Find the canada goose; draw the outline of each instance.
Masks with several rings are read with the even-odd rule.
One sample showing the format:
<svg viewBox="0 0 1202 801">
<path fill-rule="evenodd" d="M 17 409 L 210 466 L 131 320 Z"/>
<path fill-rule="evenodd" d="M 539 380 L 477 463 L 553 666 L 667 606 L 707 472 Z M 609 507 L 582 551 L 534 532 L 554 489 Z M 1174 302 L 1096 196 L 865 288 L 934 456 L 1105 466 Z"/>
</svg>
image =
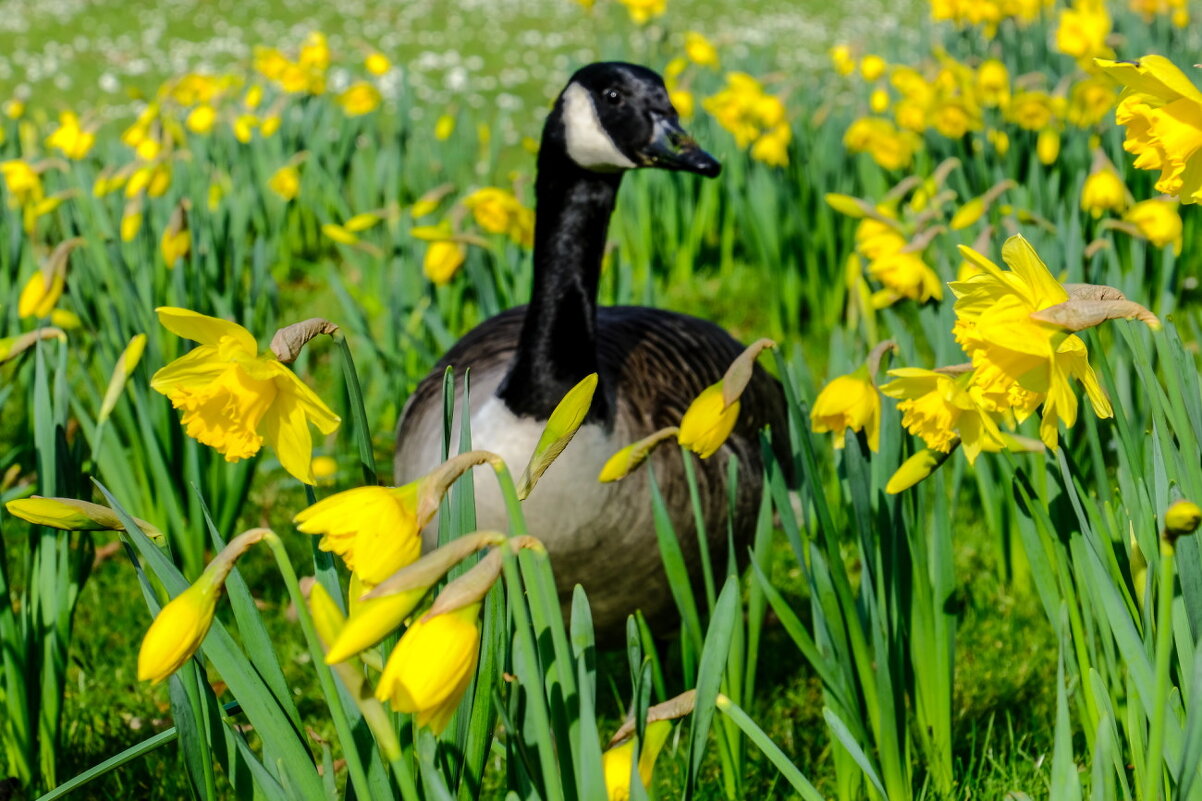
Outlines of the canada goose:
<svg viewBox="0 0 1202 801">
<path fill-rule="evenodd" d="M 578 582 L 587 590 L 598 638 L 612 642 L 621 638 L 626 616 L 639 607 L 653 622 L 675 613 L 656 541 L 648 479 L 643 473 L 609 485 L 597 482 L 601 467 L 616 450 L 663 427 L 676 425 L 695 396 L 719 378 L 744 347 L 717 325 L 687 315 L 643 307 L 596 307 L 597 288 L 608 225 L 624 171 L 649 166 L 715 177 L 721 168 L 681 127 L 661 77 L 647 68 L 609 61 L 590 65 L 575 72 L 546 120 L 537 164 L 533 291 L 529 306 L 511 309 L 478 325 L 453 346 L 408 400 L 399 425 L 395 475 L 399 484 L 428 473 L 442 460 L 442 378 L 447 365 L 454 365 L 459 410 L 464 368 L 470 368 L 471 444 L 500 454 L 516 475 L 526 465 L 549 415 L 568 390 L 592 372 L 600 377 L 586 422 L 522 506 L 531 533 L 546 543 L 564 604 Z M 717 454 L 701 462 L 697 480 L 715 571 L 722 571 L 727 556 L 726 460 L 732 455 L 742 462 L 733 539 L 742 553 L 752 535 L 763 483 L 758 430 L 769 423 L 777 433 L 786 431 L 785 404 L 780 384 L 759 367 L 745 393 L 735 433 Z M 701 565 L 689 495 L 679 451 L 663 446 L 651 459 L 691 575 L 697 581 Z M 494 481 L 480 475 L 475 482 L 479 527 L 505 528 L 506 515 Z"/>
</svg>

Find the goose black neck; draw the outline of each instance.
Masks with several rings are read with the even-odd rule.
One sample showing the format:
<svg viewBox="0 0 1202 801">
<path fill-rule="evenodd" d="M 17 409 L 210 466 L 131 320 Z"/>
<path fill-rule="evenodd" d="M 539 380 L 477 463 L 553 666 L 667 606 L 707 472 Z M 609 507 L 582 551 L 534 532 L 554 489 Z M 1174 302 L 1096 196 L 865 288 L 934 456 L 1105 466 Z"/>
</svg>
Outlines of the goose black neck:
<svg viewBox="0 0 1202 801">
<path fill-rule="evenodd" d="M 498 394 L 515 414 L 545 419 L 568 391 L 587 375 L 598 370 L 596 334 L 598 281 L 609 223 L 622 174 L 587 171 L 570 159 L 556 137 L 545 135 L 538 162 L 534 248 L 534 282 L 514 361 Z M 598 388 L 588 419 L 608 419 L 608 408 L 603 389 Z"/>
</svg>

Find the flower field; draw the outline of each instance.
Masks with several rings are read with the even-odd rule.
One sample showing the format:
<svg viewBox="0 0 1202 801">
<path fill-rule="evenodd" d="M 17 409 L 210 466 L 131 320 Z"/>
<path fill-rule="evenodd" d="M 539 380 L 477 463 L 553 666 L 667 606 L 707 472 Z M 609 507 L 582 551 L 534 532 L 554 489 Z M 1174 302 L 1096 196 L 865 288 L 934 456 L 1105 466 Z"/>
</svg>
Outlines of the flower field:
<svg viewBox="0 0 1202 801">
<path fill-rule="evenodd" d="M 765 2 L 738 9 L 687 0 L 611 0 L 342 6 L 283 9 L 169 3 L 134 35 L 110 23 L 123 7 L 61 1 L 48 11 L 20 2 L 0 31 L 0 335 L 0 800 L 70 798 L 332 799 L 589 799 L 799 797 L 805 799 L 1202 799 L 1202 450 L 1202 289 L 1202 27 L 1186 0 L 953 0 L 836 12 Z M 598 484 L 647 487 L 648 508 L 603 511 L 655 520 L 640 557 L 662 566 L 673 602 L 672 622 L 632 611 L 617 646 L 594 618 L 595 587 L 556 594 L 556 558 L 522 509 L 581 455 L 569 445 L 607 389 L 595 371 L 561 396 L 528 458 L 515 463 L 473 445 L 467 390 L 447 374 L 440 403 L 444 463 L 407 484 L 391 476 L 400 415 L 441 356 L 476 324 L 530 300 L 538 245 L 535 162 L 550 104 L 578 68 L 594 60 L 625 60 L 655 69 L 687 133 L 723 165 L 717 178 L 632 168 L 598 252 L 600 304 L 665 308 L 716 322 L 748 346 L 663 429 L 616 445 L 581 483 L 581 505 Z M 763 465 L 750 477 L 731 443 L 755 402 L 756 363 L 783 386 L 782 430 L 759 433 Z M 723 478 L 727 559 L 708 550 L 702 494 L 711 474 Z M 500 529 L 476 526 L 486 483 L 505 513 Z M 680 469 L 682 492 L 669 492 L 663 465 Z M 762 486 L 750 511 L 737 503 L 741 488 Z"/>
</svg>

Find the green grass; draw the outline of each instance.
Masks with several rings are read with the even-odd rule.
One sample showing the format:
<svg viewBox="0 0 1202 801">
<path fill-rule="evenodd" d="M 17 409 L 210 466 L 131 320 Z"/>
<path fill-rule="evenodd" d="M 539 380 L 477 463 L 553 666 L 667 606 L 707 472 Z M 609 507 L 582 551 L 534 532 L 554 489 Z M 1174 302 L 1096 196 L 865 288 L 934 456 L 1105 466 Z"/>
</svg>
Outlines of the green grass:
<svg viewBox="0 0 1202 801">
<path fill-rule="evenodd" d="M 538 133 L 545 101 L 577 63 L 612 52 L 629 53 L 697 27 L 722 44 L 733 65 L 780 74 L 782 91 L 813 98 L 828 75 L 808 72 L 831 43 L 883 22 L 871 9 L 757 0 L 740 9 L 694 0 L 671 0 L 669 16 L 648 38 L 621 45 L 625 12 L 609 3 L 595 10 L 597 36 L 573 2 L 466 4 L 431 15 L 431 0 L 361 9 L 314 3 L 164 3 L 136 14 L 112 0 L 42 9 L 24 0 L 10 14 L 30 27 L 0 34 L 0 79 L 45 113 L 70 105 L 121 118 L 129 91 L 145 93 L 181 68 L 218 69 L 245 62 L 251 42 L 293 49 L 308 29 L 321 28 L 342 55 L 376 44 L 409 74 L 414 96 L 392 98 L 421 132 L 443 110 L 496 122 L 501 153 L 478 166 L 472 161 L 475 131 L 459 131 L 447 158 L 430 158 L 429 136 L 414 136 L 412 153 L 370 142 L 353 158 L 330 146 L 306 166 L 307 193 L 290 214 L 258 184 L 305 140 L 300 124 L 239 153 L 238 200 L 269 233 L 271 298 L 166 272 L 148 236 L 129 246 L 100 241 L 79 274 L 98 281 L 113 254 L 157 266 L 155 291 L 185 302 L 217 305 L 264 326 L 255 332 L 264 341 L 272 325 L 321 313 L 354 328 L 354 314 L 366 318 L 352 341 L 367 395 L 376 465 L 389 465 L 394 422 L 405 394 L 441 349 L 492 305 L 480 276 L 527 281 L 528 253 L 472 249 L 468 280 L 438 290 L 416 281 L 418 253 L 404 222 L 390 221 L 371 233 L 374 243 L 396 249 L 380 260 L 335 248 L 316 234 L 316 224 L 389 201 L 404 204 L 441 181 L 503 183 L 512 164 L 528 176 L 534 167 L 517 139 Z M 619 210 L 613 296 L 701 314 L 747 340 L 765 333 L 783 336 L 802 402 L 810 402 L 823 378 L 857 365 L 873 337 L 844 327 L 841 283 L 852 227 L 821 202 L 825 190 L 878 196 L 888 178 L 866 160 L 842 158 L 839 126 L 819 124 L 816 110 L 802 104 L 793 117 L 800 143 L 789 171 L 768 172 L 733 152 L 720 187 L 742 247 L 728 259 L 709 235 L 687 244 L 660 235 L 669 215 L 677 224 L 705 190 L 696 180 L 645 174 L 630 177 Z M 1001 526 L 978 516 L 979 493 L 954 483 L 954 591 L 941 602 L 957 623 L 952 721 L 953 798 L 1045 797 L 1052 782 L 1058 643 L 1042 601 L 1051 586 L 1037 582 L 1023 560 L 1004 564 L 1001 542 L 1026 532 L 1011 505 Z M 1106 591 L 1126 591 L 1127 526 L 1147 537 L 1173 481 L 1190 488 L 1188 425 L 1168 426 L 1140 389 L 1189 377 L 1128 327 L 1088 334 L 1091 352 L 1120 408 L 1119 420 L 1099 423 L 1088 417 L 1065 445 L 1090 510 L 1111 494 L 1111 483 L 1135 481 L 1131 465 L 1154 464 L 1156 498 L 1132 490 L 1091 520 L 1089 545 L 1118 553 Z M 67 681 L 60 779 L 71 775 L 170 725 L 167 691 L 135 681 L 136 650 L 150 620 L 134 573 L 120 552 L 100 565 L 81 592 Z M 1124 244 L 1086 264 L 1082 259 L 1075 183 L 1087 165 L 1085 132 L 1079 130 L 1054 178 L 1070 188 L 1058 194 L 1041 168 L 1030 169 L 1012 202 L 1053 217 L 1063 229 L 1054 236 L 1025 228 L 1057 272 L 1114 283 L 1148 305 L 1175 311 L 1188 343 L 1197 329 L 1195 297 L 1172 294 L 1189 265 L 1167 262 L 1142 244 Z M 748 711 L 824 794 L 837 791 L 833 742 L 823 718 L 824 688 L 771 612 L 760 649 L 758 693 Z M 1057 592 L 1096 616 L 1095 585 L 1082 578 L 1083 527 L 1055 481 L 1056 457 L 996 461 L 992 476 L 1030 475 L 1035 498 L 1052 512 L 1047 541 L 1029 535 L 1056 564 Z M 335 735 L 279 576 L 265 551 L 242 562 L 306 722 L 326 741 Z M 295 482 L 265 463 L 233 529 L 267 524 L 286 537 L 294 564 L 311 565 L 308 541 L 292 532 L 289 518 L 306 503 Z M 77 797 L 183 798 L 190 786 L 172 745 L 86 786 Z M 948 335 L 950 308 L 906 306 L 882 314 L 878 322 L 900 340 L 907 365 L 938 354 L 942 363 L 960 358 Z M 623 653 L 603 656 L 599 715 L 603 740 L 623 716 L 631 693 Z M 771 578 L 807 626 L 816 624 L 803 572 L 778 535 L 771 554 Z M 1 465 L 35 463 L 25 426 L 35 412 L 18 391 L 0 416 Z M 1080 674 L 1098 667 L 1117 685 L 1124 663 L 1105 634 L 1071 654 L 1074 712 L 1080 704 Z M 319 344 L 297 368 L 349 416 L 332 349 Z M 789 789 L 764 756 L 750 747 L 744 764 L 747 796 L 789 797 Z M 850 490 L 849 455 L 833 459 L 823 437 L 817 484 L 841 499 L 877 503 Z M 854 524 L 860 511 L 835 507 L 841 556 L 854 582 L 866 574 Z M 661 797 L 670 797 L 688 774 L 687 726 L 656 774 Z M 890 403 L 891 440 L 871 465 L 877 484 L 904 450 Z M 721 798 L 724 766 L 711 748 L 702 769 L 701 798 Z M 965 198 L 998 171 L 970 161 L 953 179 Z M 1060 775 L 1086 761 L 1092 734 L 1074 718 L 1070 753 Z M 680 642 L 665 642 L 660 654 L 674 690 L 694 680 L 681 674 Z M 67 299 L 95 323 L 107 322 L 106 298 L 75 293 Z M 31 63 L 22 55 L 56 48 L 61 60 L 41 76 L 19 73 Z M 80 373 L 101 387 L 109 352 L 100 346 Z M 114 419 L 129 441 L 141 435 L 129 398 Z M 782 249 L 754 241 L 752 234 L 766 219 L 778 224 Z M 184 188 L 198 198 L 209 176 L 180 167 Z M 964 150 L 963 143 L 932 140 L 925 161 Z M 142 323 L 132 312 L 117 331 L 94 325 L 108 340 L 128 335 Z M 950 235 L 936 261 L 945 279 L 956 269 Z M 354 436 L 344 429 L 322 452 L 349 455 Z M 678 281 L 675 250 L 687 246 L 699 257 Z M 715 124 L 697 121 L 705 140 L 734 148 Z M 11 288 L 31 270 L 27 253 L 3 278 Z M 339 489 L 359 483 L 354 463 L 344 458 Z M 233 475 L 215 458 L 199 467 L 201 477 Z M 170 424 L 162 439 L 180 438 L 173 413 L 152 396 Z M 891 17 L 911 21 L 919 11 L 912 4 L 889 8 Z M 352 122 L 341 128 L 348 153 L 356 135 L 372 139 Z M 500 794 L 504 779 L 499 757 L 486 783 Z M 922 498 L 938 497 L 949 468 L 922 490 Z M 1151 194 L 1146 175 L 1128 175 L 1136 194 Z M 21 365 L 3 374 L 24 385 L 33 371 Z M 1161 438 L 1152 445 L 1131 442 L 1153 426 Z M 974 480 L 956 453 L 957 482 Z M 1117 159 L 1120 139 L 1111 130 L 1104 141 Z M 1187 220 L 1188 242 L 1198 242 L 1197 217 Z M 113 120 L 101 130 L 110 140 L 125 123 Z M 746 183 L 731 178 L 731 169 L 753 169 Z M 340 280 L 352 300 L 345 302 L 329 287 Z M 169 340 L 153 357 L 169 359 L 175 340 Z M 1002 504 L 1013 504 L 1008 488 L 994 487 Z M 381 129 L 395 133 L 395 120 L 381 114 Z M 905 525 L 873 534 L 907 536 Z M 922 785 L 915 796 L 934 798 L 934 789 Z M 1190 416 L 1174 405 L 1174 424 Z M 144 365 L 135 388 L 146 393 Z"/>
</svg>

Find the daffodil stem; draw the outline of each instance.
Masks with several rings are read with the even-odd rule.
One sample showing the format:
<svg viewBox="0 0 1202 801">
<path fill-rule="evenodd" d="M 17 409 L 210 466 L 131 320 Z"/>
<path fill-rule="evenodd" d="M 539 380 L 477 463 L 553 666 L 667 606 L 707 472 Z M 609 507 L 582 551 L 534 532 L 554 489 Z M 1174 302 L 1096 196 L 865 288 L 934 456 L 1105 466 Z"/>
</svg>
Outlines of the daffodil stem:
<svg viewBox="0 0 1202 801">
<path fill-rule="evenodd" d="M 1164 772 L 1163 753 L 1165 734 L 1165 717 L 1170 690 L 1170 664 L 1173 641 L 1172 626 L 1172 607 L 1175 565 L 1174 551 L 1170 548 L 1161 556 L 1156 631 L 1156 681 L 1155 698 L 1152 709 L 1152 720 L 1145 767 L 1145 801 L 1157 801 L 1160 797 L 1160 787 Z"/>
<path fill-rule="evenodd" d="M 337 732 L 350 778 L 358 797 L 370 798 L 370 787 L 358 751 L 355 747 L 350 725 L 331 671 L 324 661 L 324 651 L 294 570 L 281 539 L 271 531 L 263 538 L 270 548 L 287 587 L 298 617 L 312 659 Z"/>
<path fill-rule="evenodd" d="M 708 542 L 708 537 L 702 512 L 693 454 L 688 448 L 680 447 L 681 455 L 684 465 L 694 519 L 707 603 L 707 610 L 712 613 L 716 600 L 716 593 Z"/>
<path fill-rule="evenodd" d="M 517 632 L 518 646 L 526 655 L 525 661 L 530 669 L 538 671 L 538 651 L 535 632 L 517 563 L 517 555 L 508 548 L 503 548 L 503 577 L 506 584 L 508 604 Z M 544 790 L 553 801 L 562 798 L 555 767 L 558 763 L 551 735 L 550 715 L 541 680 L 530 682 L 519 675 L 520 686 L 526 689 L 538 733 L 537 744 L 541 763 L 543 767 Z M 497 457 L 491 461 L 509 516 L 511 537 L 526 536 L 526 526 L 512 477 L 504 462 Z"/>
</svg>

